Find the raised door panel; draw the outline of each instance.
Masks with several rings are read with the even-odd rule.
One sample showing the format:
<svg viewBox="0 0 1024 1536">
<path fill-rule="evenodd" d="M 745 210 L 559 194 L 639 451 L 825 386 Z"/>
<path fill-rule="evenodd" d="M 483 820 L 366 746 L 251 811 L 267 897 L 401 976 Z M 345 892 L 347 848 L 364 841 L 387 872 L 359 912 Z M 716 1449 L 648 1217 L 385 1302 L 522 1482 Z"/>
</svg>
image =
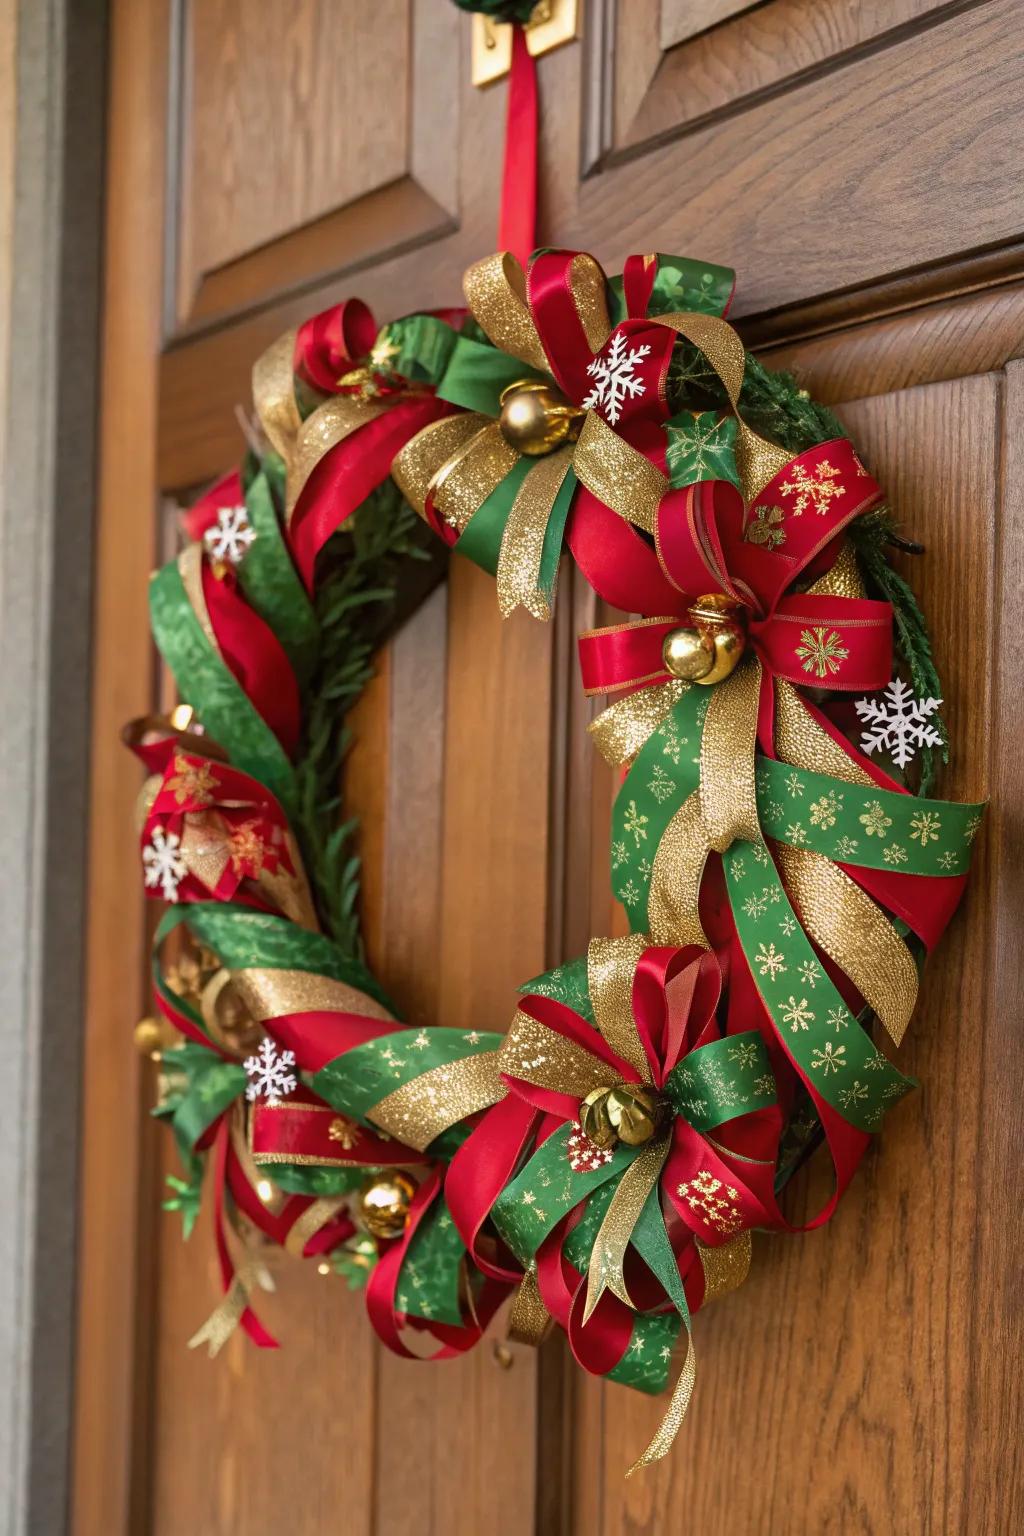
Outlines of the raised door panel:
<svg viewBox="0 0 1024 1536">
<path fill-rule="evenodd" d="M 664 134 L 678 134 L 685 126 L 743 104 L 749 97 L 776 92 L 809 70 L 826 70 L 855 51 L 916 28 L 919 23 L 950 8 L 943 0 L 814 0 L 771 0 L 753 5 L 749 0 L 599 0 L 602 23 L 614 36 L 614 65 L 605 78 L 610 100 L 603 118 L 606 139 L 591 152 L 628 152 Z"/>
<path fill-rule="evenodd" d="M 274 5 L 271 0 L 181 0 L 174 21 L 179 66 L 172 78 L 173 144 L 169 208 L 178 212 L 170 230 L 174 301 L 167 328 L 175 336 L 210 324 L 446 231 L 455 219 L 456 145 L 445 123 L 459 68 L 457 17 L 431 7 L 414 18 L 410 0 L 380 0 L 369 8 L 344 0 L 314 0 L 300 7 Z"/>
<path fill-rule="evenodd" d="M 931 9 L 912 27 L 888 32 L 871 48 L 833 56 L 825 69 L 808 71 L 768 99 L 756 93 L 739 112 L 729 109 L 688 121 L 689 92 L 625 153 L 599 152 L 579 188 L 575 209 L 564 208 L 546 234 L 557 242 L 597 250 L 610 271 L 628 252 L 653 248 L 691 253 L 735 267 L 739 275 L 736 315 L 758 315 L 840 294 L 847 309 L 857 300 L 847 292 L 911 273 L 920 287 L 922 271 L 984 250 L 974 278 L 984 282 L 1018 268 L 1024 206 L 1016 165 L 1018 116 L 1024 104 L 1024 76 L 1018 0 L 990 0 L 985 5 Z M 609 83 L 600 36 L 591 32 L 586 70 L 590 122 L 598 133 Z M 785 0 L 773 0 L 736 22 L 769 24 Z M 804 17 L 829 7 L 800 5 Z M 615 65 L 626 67 L 622 41 Z M 897 299 L 920 297 L 910 290 Z"/>
</svg>

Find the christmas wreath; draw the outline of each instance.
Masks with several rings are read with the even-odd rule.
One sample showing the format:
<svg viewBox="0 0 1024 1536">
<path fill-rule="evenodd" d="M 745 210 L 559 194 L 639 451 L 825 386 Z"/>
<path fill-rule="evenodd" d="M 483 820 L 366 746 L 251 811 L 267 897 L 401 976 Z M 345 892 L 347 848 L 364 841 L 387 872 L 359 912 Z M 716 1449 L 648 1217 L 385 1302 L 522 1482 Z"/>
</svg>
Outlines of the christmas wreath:
<svg viewBox="0 0 1024 1536">
<path fill-rule="evenodd" d="M 879 1046 L 899 1044 L 914 1008 L 920 967 L 959 902 L 982 809 L 927 797 L 945 747 L 939 686 L 920 609 L 887 555 L 897 534 L 878 485 L 831 413 L 747 353 L 727 320 L 733 274 L 715 265 L 664 255 L 631 257 L 613 279 L 588 254 L 542 249 L 524 267 L 506 252 L 473 265 L 465 276 L 466 307 L 405 316 L 380 328 L 358 299 L 336 306 L 284 336 L 255 364 L 253 393 L 261 431 L 240 472 L 221 479 L 185 516 L 186 547 L 151 580 L 152 630 L 185 702 L 170 718 L 135 721 L 127 735 L 149 773 L 141 798 L 140 848 L 146 892 L 167 904 L 154 941 L 153 980 L 161 1021 L 143 1027 L 141 1045 L 160 1056 L 159 1115 L 170 1123 L 185 1166 L 167 1203 L 193 1222 L 206 1170 L 224 1297 L 194 1339 L 216 1350 L 235 1327 L 272 1347 L 253 1302 L 263 1273 L 258 1237 L 364 1282 L 371 1325 L 399 1355 L 445 1358 L 473 1347 L 507 1297 L 512 1335 L 535 1341 L 557 1325 L 583 1368 L 657 1394 L 682 1360 L 664 1420 L 637 1466 L 666 1453 L 694 1384 L 691 1314 L 744 1281 L 754 1230 L 794 1232 L 781 1195 L 794 1170 L 822 1143 L 835 1168 L 832 1196 L 805 1226 L 829 1219 L 887 1109 L 913 1086 Z M 358 862 L 337 801 L 347 710 L 368 676 L 374 646 L 436 575 L 444 545 L 494 574 L 501 611 L 549 617 L 563 557 L 626 619 L 579 637 L 583 687 L 611 701 L 590 727 L 597 749 L 623 772 L 610 830 L 612 881 L 631 928 L 524 984 L 509 1029 L 407 1028 L 364 963 L 357 925 Z"/>
</svg>

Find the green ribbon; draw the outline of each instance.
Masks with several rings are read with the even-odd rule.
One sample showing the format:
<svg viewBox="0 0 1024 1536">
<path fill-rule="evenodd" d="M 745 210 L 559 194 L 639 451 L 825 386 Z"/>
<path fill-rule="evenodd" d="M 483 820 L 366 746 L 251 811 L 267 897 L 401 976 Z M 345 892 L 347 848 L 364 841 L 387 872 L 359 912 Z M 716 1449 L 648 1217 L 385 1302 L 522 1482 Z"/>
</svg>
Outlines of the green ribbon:
<svg viewBox="0 0 1024 1536">
<path fill-rule="evenodd" d="M 396 1288 L 396 1309 L 408 1315 L 457 1326 L 464 1324 L 460 1300 L 461 1279 L 466 1249 L 442 1196 L 433 1205 L 417 1226 L 401 1265 Z"/>
<path fill-rule="evenodd" d="M 875 1046 L 826 973 L 792 907 L 773 862 L 756 859 L 753 843 L 734 843 L 722 856 L 731 908 L 743 951 L 760 995 L 781 1039 L 806 1078 L 819 1094 L 849 1122 L 863 1131 L 876 1131 L 886 1110 L 917 1084 L 901 1074 Z"/>
<path fill-rule="evenodd" d="M 724 1037 L 690 1051 L 666 1078 L 664 1088 L 677 1114 L 702 1134 L 733 1118 L 771 1105 L 777 1098 L 776 1086 L 764 1042 L 757 1030 L 750 1030 Z"/>
<path fill-rule="evenodd" d="M 319 631 L 315 613 L 285 545 L 269 479 L 262 470 L 251 481 L 244 492 L 248 517 L 256 536 L 239 568 L 239 583 L 250 605 L 271 628 L 286 652 L 301 686 L 308 686 L 316 660 L 319 642 Z"/>
<path fill-rule="evenodd" d="M 388 1095 L 431 1070 L 498 1048 L 504 1036 L 491 1032 L 464 1031 L 452 1028 L 433 1027 L 419 1031 L 407 1029 L 378 1036 L 352 1048 L 328 1063 L 315 1074 L 311 1084 L 313 1091 L 340 1112 L 366 1124 L 368 1111 Z"/>
<path fill-rule="evenodd" d="M 511 385 L 527 379 L 547 380 L 548 376 L 532 368 L 489 343 L 477 341 L 469 337 L 458 336 L 451 351 L 444 374 L 436 388 L 439 397 L 465 409 L 498 418 L 501 407 L 501 393 Z"/>
<path fill-rule="evenodd" d="M 638 1149 L 619 1144 L 612 1153 L 611 1160 L 594 1170 L 574 1170 L 569 1162 L 568 1143 L 573 1127 L 567 1124 L 551 1135 L 533 1155 L 517 1177 L 506 1186 L 493 1206 L 491 1215 L 497 1230 L 525 1268 L 532 1261 L 544 1240 L 563 1218 L 584 1199 L 610 1180 L 616 1181 L 638 1154 Z"/>
<path fill-rule="evenodd" d="M 611 876 L 613 892 L 626 908 L 633 931 L 643 932 L 649 928 L 647 904 L 655 854 L 673 814 L 698 785 L 701 735 L 711 690 L 692 687 L 679 699 L 639 752 L 615 800 L 612 817 Z"/>
<path fill-rule="evenodd" d="M 290 816 L 297 802 L 294 770 L 280 742 L 256 710 L 247 695 L 210 644 L 189 601 L 176 562 L 171 562 L 153 575 L 150 585 L 151 623 L 155 641 L 174 676 L 181 698 L 193 707 L 208 733 L 228 752 L 233 765 L 255 777 L 275 794 Z"/>
<path fill-rule="evenodd" d="M 959 804 L 888 791 L 874 785 L 857 785 L 759 756 L 756 771 L 758 811 L 763 833 L 773 839 L 822 854 L 832 860 L 880 870 L 897 870 L 915 875 L 956 876 L 968 873 L 972 842 L 982 818 L 984 804 Z"/>
</svg>

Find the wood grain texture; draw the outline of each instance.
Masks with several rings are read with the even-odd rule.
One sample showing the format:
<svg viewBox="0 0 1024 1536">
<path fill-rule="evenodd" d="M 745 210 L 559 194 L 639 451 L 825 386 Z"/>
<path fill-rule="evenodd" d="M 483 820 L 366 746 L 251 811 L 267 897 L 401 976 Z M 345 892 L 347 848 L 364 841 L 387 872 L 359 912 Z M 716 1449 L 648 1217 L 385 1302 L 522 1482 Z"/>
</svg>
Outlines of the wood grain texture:
<svg viewBox="0 0 1024 1536">
<path fill-rule="evenodd" d="M 403 176 L 408 168 L 410 21 L 408 0 L 383 0 L 359 14 L 342 0 L 315 0 L 298 7 L 276 5 L 265 0 L 186 0 L 182 96 L 182 188 L 180 232 L 179 307 L 184 316 L 199 278 Z"/>
<path fill-rule="evenodd" d="M 1018 1122 L 1024 1047 L 983 1001 L 1016 967 L 990 946 L 997 896 L 997 825 L 981 840 L 969 894 L 929 967 L 900 1063 L 923 1087 L 891 1116 L 828 1229 L 810 1236 L 756 1238 L 754 1268 L 743 1290 L 696 1319 L 697 1394 L 673 1455 L 646 1478 L 621 1481 L 622 1459 L 644 1443 L 665 1403 L 600 1386 L 604 1410 L 590 1409 L 577 1448 L 578 1480 L 586 1486 L 588 1467 L 601 1481 L 582 1508 L 599 1511 L 601 1532 L 653 1533 L 685 1519 L 715 1536 L 814 1536 L 818 1533 L 1001 1533 L 1015 1527 L 1023 1509 L 1017 1448 L 1024 1402 L 1004 1363 L 1019 1347 L 1021 1244 L 1013 1222 L 988 1195 L 980 1160 L 998 1185 L 986 1103 L 994 1091 L 1006 1119 L 996 1141 L 1005 1154 Z M 984 377 L 936 384 L 859 402 L 841 412 L 907 525 L 928 547 L 908 572 L 930 619 L 952 735 L 952 763 L 940 791 L 954 798 L 984 798 L 999 777 L 1005 788 L 1004 815 L 1016 820 L 1021 787 L 996 766 L 1000 751 L 994 684 L 1000 652 L 999 570 L 1020 573 L 1020 534 L 1000 508 L 1001 393 L 998 378 Z M 820 1162 L 796 1198 L 806 1217 L 825 1198 L 827 1180 Z M 974 1447 L 993 1442 L 986 1465 L 1005 1465 L 1007 1478 L 977 1476 Z M 986 1291 L 976 1278 L 985 1254 Z"/>
<path fill-rule="evenodd" d="M 661 46 L 666 50 L 752 7 L 759 0 L 661 0 L 660 34 Z"/>
<path fill-rule="evenodd" d="M 695 6 L 684 0 L 631 0 L 616 10 L 617 74 L 613 114 L 614 137 L 605 149 L 619 153 L 730 110 L 750 99 L 771 93 L 812 71 L 822 71 L 889 34 L 906 35 L 937 14 L 955 9 L 947 0 L 819 0 L 811 7 L 803 0 L 777 0 L 751 6 L 736 0 L 709 0 Z M 660 25 L 652 25 L 646 18 L 660 12 Z"/>
<path fill-rule="evenodd" d="M 954 14 L 927 30 L 925 43 L 913 36 L 795 85 L 772 101 L 754 104 L 736 119 L 702 128 L 584 180 L 574 210 L 565 209 L 548 236 L 566 245 L 597 250 L 610 271 L 631 251 L 658 248 L 699 254 L 735 267 L 740 274 L 737 314 L 757 313 L 1016 238 L 1024 226 L 1024 199 L 1017 179 L 1005 173 L 1016 155 L 1016 121 L 1024 100 L 1024 55 L 1021 50 L 1021 11 L 1015 0 L 993 0 Z"/>
</svg>

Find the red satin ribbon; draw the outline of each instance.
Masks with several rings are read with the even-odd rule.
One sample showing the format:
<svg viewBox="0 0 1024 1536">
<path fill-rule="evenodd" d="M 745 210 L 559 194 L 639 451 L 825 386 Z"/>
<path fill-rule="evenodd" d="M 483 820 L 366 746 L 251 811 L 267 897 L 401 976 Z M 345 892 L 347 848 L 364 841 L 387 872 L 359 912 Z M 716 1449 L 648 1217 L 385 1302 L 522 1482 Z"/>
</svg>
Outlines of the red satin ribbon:
<svg viewBox="0 0 1024 1536">
<path fill-rule="evenodd" d="M 508 94 L 503 175 L 498 238 L 499 249 L 511 251 L 525 265 L 536 243 L 538 132 L 538 93 L 535 61 L 529 51 L 523 27 L 517 23 L 513 26 L 512 55 Z"/>
<path fill-rule="evenodd" d="M 293 365 L 293 372 L 321 393 L 335 393 L 341 376 L 357 365 L 371 351 L 378 330 L 372 312 L 363 301 L 353 298 L 321 312 L 299 326 L 296 335 Z"/>
<path fill-rule="evenodd" d="M 301 730 L 301 709 L 298 685 L 289 660 L 275 633 L 238 592 L 234 573 L 229 571 L 219 578 L 205 560 L 202 569 L 203 594 L 218 647 L 225 663 L 259 714 L 274 733 L 289 756 L 296 752 Z"/>
</svg>

